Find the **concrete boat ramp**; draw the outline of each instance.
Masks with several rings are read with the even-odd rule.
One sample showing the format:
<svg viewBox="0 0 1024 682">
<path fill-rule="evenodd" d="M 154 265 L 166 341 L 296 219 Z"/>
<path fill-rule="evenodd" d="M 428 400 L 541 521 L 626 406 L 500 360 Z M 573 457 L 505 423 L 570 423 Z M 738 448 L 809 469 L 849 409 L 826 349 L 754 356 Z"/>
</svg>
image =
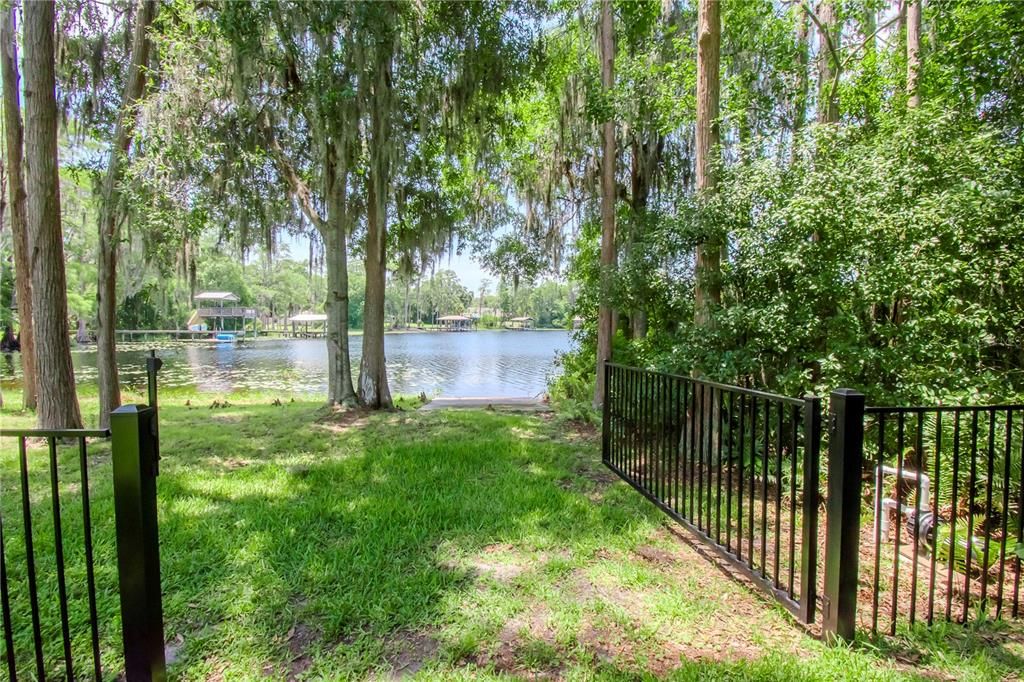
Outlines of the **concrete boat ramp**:
<svg viewBox="0 0 1024 682">
<path fill-rule="evenodd" d="M 426 411 L 448 409 L 490 409 L 504 411 L 537 412 L 545 412 L 550 411 L 550 407 L 542 398 L 534 397 L 452 397 L 440 396 L 423 405 L 420 409 Z"/>
</svg>

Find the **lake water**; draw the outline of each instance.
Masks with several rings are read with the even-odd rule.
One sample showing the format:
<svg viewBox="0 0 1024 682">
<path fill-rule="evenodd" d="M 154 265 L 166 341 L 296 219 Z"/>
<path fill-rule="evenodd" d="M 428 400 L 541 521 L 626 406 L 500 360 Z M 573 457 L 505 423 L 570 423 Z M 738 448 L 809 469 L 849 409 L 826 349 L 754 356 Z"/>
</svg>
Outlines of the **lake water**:
<svg viewBox="0 0 1024 682">
<path fill-rule="evenodd" d="M 479 331 L 463 333 L 422 332 L 385 335 L 385 351 L 392 394 L 420 394 L 460 397 L 483 396 L 519 397 L 537 395 L 545 391 L 549 380 L 559 369 L 555 359 L 572 346 L 569 331 Z M 201 392 L 224 393 L 236 390 L 255 390 L 326 395 L 327 388 L 327 353 L 324 339 L 264 339 L 236 345 L 199 342 L 163 342 L 119 344 L 118 353 L 121 381 L 126 387 L 145 387 L 145 358 L 153 347 L 164 363 L 160 373 L 160 386 L 192 388 Z M 96 385 L 96 351 L 85 348 L 71 351 L 78 385 Z M 0 356 L 0 382 L 6 392 L 19 388 L 21 358 L 17 353 Z M 353 362 L 357 373 L 362 338 L 354 335 L 351 339 Z"/>
</svg>

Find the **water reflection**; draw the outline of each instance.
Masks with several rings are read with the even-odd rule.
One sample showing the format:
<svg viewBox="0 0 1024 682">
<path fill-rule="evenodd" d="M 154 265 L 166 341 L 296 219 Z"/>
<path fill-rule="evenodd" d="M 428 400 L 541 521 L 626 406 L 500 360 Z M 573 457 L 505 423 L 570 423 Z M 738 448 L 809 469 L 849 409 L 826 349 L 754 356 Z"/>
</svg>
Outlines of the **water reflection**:
<svg viewBox="0 0 1024 682">
<path fill-rule="evenodd" d="M 571 343 L 569 332 L 545 331 L 502 332 L 482 331 L 462 334 L 418 333 L 387 335 L 385 341 L 390 386 L 393 393 L 457 396 L 529 396 L 545 391 L 549 375 L 556 370 L 556 355 L 569 349 Z M 160 384 L 169 387 L 190 387 L 202 392 L 225 393 L 234 390 L 262 390 L 316 394 L 327 393 L 327 358 L 325 341 L 312 339 L 264 340 L 240 345 L 176 342 L 119 345 L 118 358 L 123 385 L 141 388 L 145 383 L 145 354 L 154 347 L 164 362 Z M 86 349 L 72 351 L 77 384 L 95 384 L 97 377 L 95 350 Z M 20 387 L 20 355 L 12 354 L 0 360 L 0 382 L 7 391 Z M 354 368 L 358 368 L 362 337 L 352 337 Z"/>
</svg>

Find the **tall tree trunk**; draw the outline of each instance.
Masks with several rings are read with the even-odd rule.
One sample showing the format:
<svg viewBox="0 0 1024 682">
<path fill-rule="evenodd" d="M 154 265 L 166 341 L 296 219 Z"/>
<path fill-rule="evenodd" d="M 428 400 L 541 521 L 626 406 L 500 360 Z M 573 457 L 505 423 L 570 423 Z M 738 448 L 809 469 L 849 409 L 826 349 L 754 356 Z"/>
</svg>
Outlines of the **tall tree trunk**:
<svg viewBox="0 0 1024 682">
<path fill-rule="evenodd" d="M 381 190 L 376 187 L 377 180 L 371 172 L 367 178 L 367 228 L 365 266 L 366 286 L 365 290 L 363 342 L 359 381 L 359 400 L 362 405 L 375 409 L 391 407 L 392 402 L 387 379 L 384 346 L 384 302 L 386 267 L 386 244 L 385 204 L 378 195 Z"/>
<path fill-rule="evenodd" d="M 633 223 L 630 238 L 631 243 L 638 236 L 642 238 L 645 226 L 652 174 L 658 162 L 660 141 L 642 140 L 643 131 L 637 131 L 633 138 L 631 157 L 631 183 L 630 204 Z M 641 297 L 640 305 L 632 311 L 631 322 L 631 335 L 633 339 L 644 339 L 648 334 L 648 314 Z"/>
<path fill-rule="evenodd" d="M 819 74 L 818 91 L 818 123 L 835 123 L 839 121 L 838 79 L 840 39 L 834 5 L 831 0 L 823 0 L 819 5 L 817 14 L 820 25 L 819 30 L 818 70 Z"/>
<path fill-rule="evenodd" d="M 38 394 L 38 424 L 43 429 L 81 428 L 82 422 L 77 397 L 70 345 L 58 167 L 58 116 L 55 92 L 55 63 L 54 40 L 55 4 L 50 2 L 27 2 L 24 8 L 25 84 L 25 150 L 28 242 L 29 246 Z"/>
<path fill-rule="evenodd" d="M 714 192 L 716 187 L 715 168 L 720 141 L 719 119 L 720 77 L 720 44 L 721 40 L 720 7 L 718 0 L 699 0 L 698 13 L 696 150 L 695 172 L 697 193 L 704 194 Z M 695 275 L 694 323 L 701 328 L 711 323 L 711 309 L 721 303 L 721 257 L 722 245 L 718 238 L 705 238 L 704 242 L 696 246 Z"/>
<path fill-rule="evenodd" d="M 374 409 L 392 407 L 392 401 L 387 379 L 384 344 L 387 220 L 387 200 L 391 175 L 391 161 L 389 147 L 395 143 L 391 138 L 392 79 L 391 74 L 394 45 L 380 46 L 375 76 L 369 96 L 369 170 L 366 176 L 367 197 L 366 201 L 367 227 L 365 250 L 365 270 L 364 331 L 358 390 L 359 403 Z"/>
<path fill-rule="evenodd" d="M 602 227 L 601 250 L 601 296 L 598 314 L 597 345 L 595 392 L 593 402 L 595 408 L 603 405 L 606 393 L 604 364 L 612 359 L 612 342 L 615 326 L 615 313 L 611 305 L 611 293 L 612 277 L 616 264 L 615 235 L 615 192 L 616 148 L 614 117 L 610 116 L 603 124 L 603 148 L 601 174 L 601 213 Z M 601 75 L 603 91 L 609 96 L 614 86 L 614 61 L 615 53 L 613 20 L 611 0 L 601 0 Z"/>
<path fill-rule="evenodd" d="M 133 37 L 132 55 L 103 186 L 99 223 L 97 307 L 97 358 L 99 393 L 99 419 L 101 428 L 108 426 L 110 413 L 120 405 L 121 399 L 116 354 L 116 281 L 121 219 L 124 213 L 120 188 L 129 149 L 134 136 L 138 101 L 142 97 L 146 81 L 145 67 L 148 63 L 151 43 L 147 34 L 156 12 L 156 0 L 140 0 Z"/>
<path fill-rule="evenodd" d="M 8 182 L 15 271 L 15 288 L 18 300 L 19 334 L 23 381 L 23 404 L 26 409 L 35 409 L 37 404 L 37 389 L 33 326 L 31 286 L 31 275 L 26 218 L 26 198 L 23 159 L 24 131 L 21 117 L 19 84 L 20 78 L 17 55 L 16 9 L 13 2 L 0 19 L 0 77 L 2 77 L 5 137 L 8 169 Z"/>
<path fill-rule="evenodd" d="M 343 151 L 336 148 L 327 166 L 328 173 L 327 184 L 329 211 L 324 235 L 327 263 L 328 294 L 327 299 L 327 337 L 329 368 L 329 401 L 333 404 L 339 404 L 351 407 L 356 404 L 356 395 L 353 387 L 349 337 L 349 290 L 347 252 L 347 185 L 348 167 Z"/>
<path fill-rule="evenodd" d="M 806 116 L 809 87 L 808 66 L 808 32 L 808 15 L 802 4 L 795 8 L 797 24 L 796 65 L 797 70 L 796 79 L 796 89 L 793 106 L 793 137 L 790 160 L 791 165 L 796 161 L 800 146 L 800 138 L 806 122 Z"/>
<path fill-rule="evenodd" d="M 906 84 L 909 108 L 916 108 L 920 106 L 920 72 L 921 68 L 920 47 L 921 18 L 922 0 L 909 0 L 907 7 L 906 36 L 906 59 L 907 65 Z"/>
</svg>

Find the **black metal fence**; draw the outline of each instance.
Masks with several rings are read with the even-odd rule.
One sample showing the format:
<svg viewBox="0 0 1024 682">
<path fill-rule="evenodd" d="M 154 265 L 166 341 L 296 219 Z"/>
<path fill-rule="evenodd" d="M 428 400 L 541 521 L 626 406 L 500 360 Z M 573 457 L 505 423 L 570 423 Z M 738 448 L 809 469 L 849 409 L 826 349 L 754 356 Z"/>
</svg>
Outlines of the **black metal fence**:
<svg viewBox="0 0 1024 682">
<path fill-rule="evenodd" d="M 0 436 L 16 438 L 18 482 L 0 481 L 0 495 L 17 497 L 21 513 L 6 517 L 0 504 L 0 608 L 3 631 L 3 660 L 9 679 L 104 679 L 101 648 L 114 633 L 103 632 L 101 625 L 112 620 L 102 595 L 117 591 L 120 597 L 125 677 L 128 681 L 165 679 L 155 489 L 158 448 L 155 375 L 161 361 L 150 357 L 150 406 L 126 405 L 112 413 L 110 430 L 80 430 L 2 429 Z M 92 493 L 97 472 L 113 476 L 113 493 L 97 509 Z M 116 542 L 97 547 L 97 537 L 110 538 L 110 526 L 114 526 Z M 96 445 L 110 439 L 109 467 L 105 449 Z M 117 557 L 116 585 L 109 564 Z M 49 486 L 39 485 L 48 478 Z"/>
<path fill-rule="evenodd" d="M 865 463 L 872 471 L 868 523 L 862 531 L 862 544 L 871 591 L 870 623 L 861 622 L 875 633 L 881 627 L 894 634 L 898 619 L 905 618 L 910 623 L 939 619 L 963 622 L 981 613 L 996 618 L 1019 615 L 1024 491 L 1021 462 L 1024 458 L 1024 405 L 991 407 L 865 407 Z"/>
<path fill-rule="evenodd" d="M 817 589 L 820 415 L 821 406 L 819 398 L 795 399 L 753 390 L 608 363 L 606 367 L 606 398 L 604 403 L 602 453 L 604 463 L 674 519 L 702 537 L 711 547 L 794 613 L 802 622 L 814 622 Z"/>
<path fill-rule="evenodd" d="M 898 622 L 966 621 L 983 614 L 989 617 L 1019 617 L 1024 549 L 1024 405 L 969 407 L 868 407 L 861 393 L 844 388 L 833 392 L 829 400 L 827 475 L 822 479 L 819 463 L 821 433 L 820 398 L 799 399 L 609 363 L 606 370 L 602 455 L 605 464 L 674 519 L 688 527 L 805 622 L 813 623 L 820 590 L 823 633 L 850 639 L 857 628 L 895 633 Z M 819 485 L 825 481 L 825 533 L 819 538 Z M 818 544 L 824 544 L 824 579 L 818 587 Z"/>
</svg>

